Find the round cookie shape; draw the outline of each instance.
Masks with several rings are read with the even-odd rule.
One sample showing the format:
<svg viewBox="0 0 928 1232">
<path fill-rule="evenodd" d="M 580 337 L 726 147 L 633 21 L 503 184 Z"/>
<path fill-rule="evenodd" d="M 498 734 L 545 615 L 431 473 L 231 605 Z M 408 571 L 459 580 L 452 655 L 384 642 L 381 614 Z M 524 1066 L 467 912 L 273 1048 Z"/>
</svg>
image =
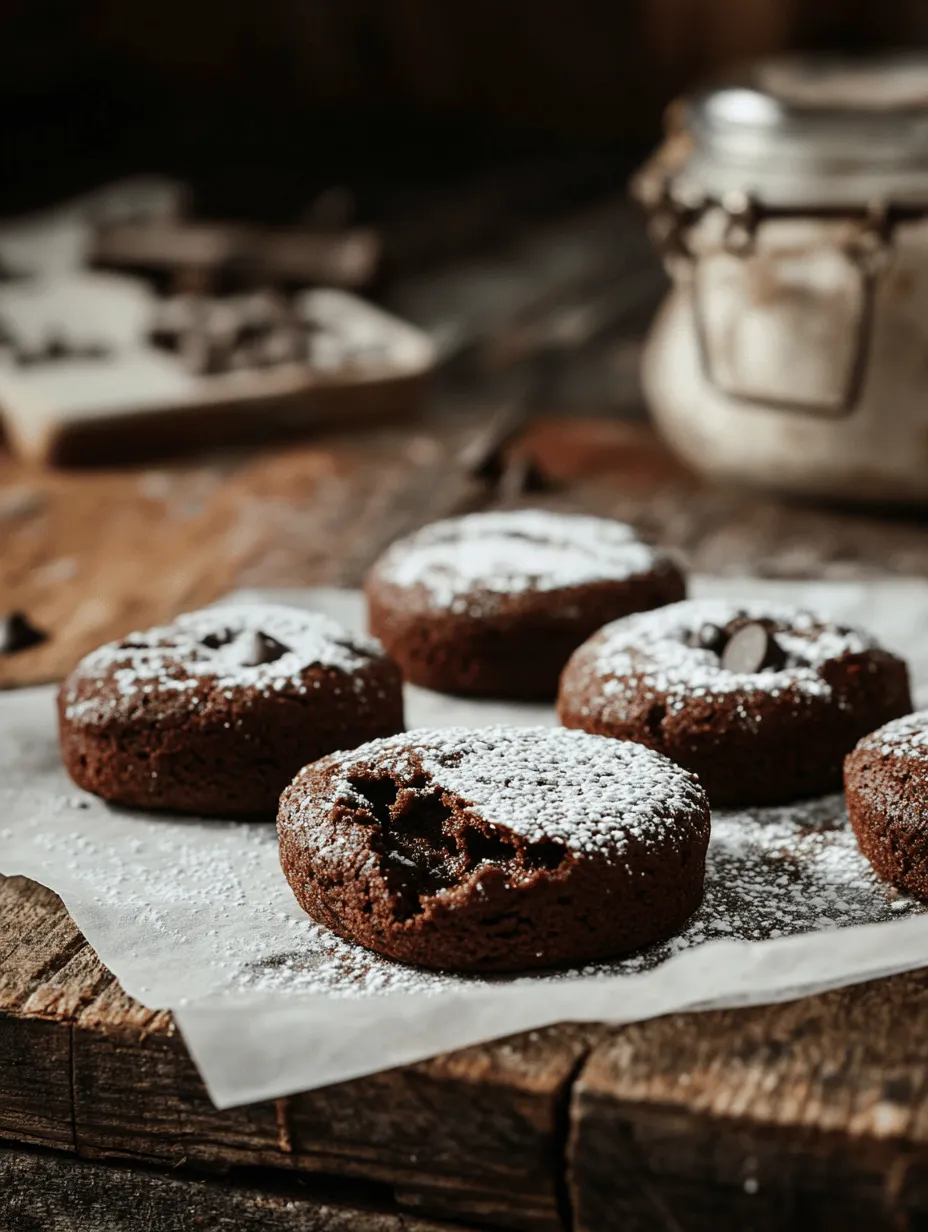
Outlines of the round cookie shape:
<svg viewBox="0 0 928 1232">
<path fill-rule="evenodd" d="M 562 676 L 558 701 L 558 717 L 566 727 L 645 743 L 697 774 L 714 806 L 774 804 L 840 789 L 843 758 L 863 734 L 911 709 L 907 668 L 902 660 L 879 647 L 871 636 L 791 605 L 694 599 L 616 622 L 602 629 L 573 655 Z"/>
<path fill-rule="evenodd" d="M 120 805 L 207 815 L 274 815 L 281 791 L 301 766 L 329 752 L 403 729 L 402 683 L 399 670 L 372 638 L 351 633 L 325 615 L 279 605 L 223 605 L 183 615 L 171 624 L 135 633 L 86 655 L 61 686 L 58 700 L 60 741 L 64 765 L 77 785 Z"/>
<path fill-rule="evenodd" d="M 928 710 L 922 710 L 893 721 L 864 737 L 845 760 L 844 775 L 848 815 L 861 851 L 880 878 L 921 899 L 928 899 Z"/>
<path fill-rule="evenodd" d="M 345 938 L 399 960 L 424 967 L 472 972 L 508 971 L 584 962 L 629 952 L 675 933 L 701 903 L 709 825 L 708 801 L 696 780 L 669 760 L 641 746 L 559 729 L 494 727 L 482 729 L 419 730 L 365 744 L 351 753 L 337 753 L 303 769 L 281 798 L 278 823 L 282 867 L 299 903 L 313 919 Z"/>
<path fill-rule="evenodd" d="M 685 580 L 669 556 L 640 542 L 631 527 L 614 520 L 533 510 L 477 513 L 436 523 L 394 543 L 371 569 L 366 584 L 370 628 L 400 665 L 407 680 L 425 687 L 456 694 L 529 700 L 554 698 L 559 674 L 572 651 L 603 624 L 628 614 L 679 600 L 685 595 Z"/>
</svg>

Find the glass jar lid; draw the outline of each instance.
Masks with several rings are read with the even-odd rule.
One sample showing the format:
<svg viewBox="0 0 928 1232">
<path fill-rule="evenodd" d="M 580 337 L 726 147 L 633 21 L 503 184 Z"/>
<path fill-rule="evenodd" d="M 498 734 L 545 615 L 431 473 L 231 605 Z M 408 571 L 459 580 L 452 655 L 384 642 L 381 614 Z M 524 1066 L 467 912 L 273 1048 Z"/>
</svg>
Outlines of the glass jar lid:
<svg viewBox="0 0 928 1232">
<path fill-rule="evenodd" d="M 674 195 L 682 201 L 725 200 L 732 195 L 747 195 L 768 208 L 819 207 L 922 206 L 928 204 L 928 55 L 898 54 L 860 60 L 818 56 L 796 56 L 760 62 L 741 78 L 691 98 L 683 114 L 683 125 L 692 149 L 674 177 Z"/>
</svg>

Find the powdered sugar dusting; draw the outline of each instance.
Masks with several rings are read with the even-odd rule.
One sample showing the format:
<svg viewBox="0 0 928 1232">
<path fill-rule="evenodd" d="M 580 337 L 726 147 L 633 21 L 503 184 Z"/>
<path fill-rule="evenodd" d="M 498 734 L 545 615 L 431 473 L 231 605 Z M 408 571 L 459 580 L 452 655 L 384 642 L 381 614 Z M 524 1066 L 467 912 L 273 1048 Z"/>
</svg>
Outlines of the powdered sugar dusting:
<svg viewBox="0 0 928 1232">
<path fill-rule="evenodd" d="M 303 675 L 315 665 L 350 673 L 384 653 L 376 639 L 350 632 L 326 615 L 277 604 L 240 604 L 214 607 L 182 615 L 174 623 L 129 635 L 120 641 L 107 644 L 83 658 L 65 684 L 66 715 L 70 720 L 103 716 L 116 698 L 156 693 L 187 693 L 194 702 L 204 686 L 232 697 L 235 690 L 250 689 L 262 694 L 309 691 Z M 256 638 L 274 639 L 276 658 L 255 663 Z M 111 686 L 110 697 L 90 687 L 103 679 Z"/>
<path fill-rule="evenodd" d="M 575 852 L 621 855 L 633 836 L 638 848 L 658 843 L 663 849 L 675 841 L 686 843 L 705 830 L 706 800 L 694 777 L 662 755 L 636 744 L 559 728 L 521 728 L 498 726 L 479 729 L 455 728 L 413 731 L 367 743 L 351 753 L 333 755 L 342 773 L 330 801 L 307 796 L 305 810 L 329 809 L 340 800 L 363 806 L 351 781 L 363 767 L 408 782 L 421 765 L 435 786 L 471 805 L 485 820 L 507 828 L 533 842 L 545 839 L 557 840 Z"/>
<path fill-rule="evenodd" d="M 731 950 L 712 958 L 704 943 L 720 938 L 761 943 L 775 937 L 802 936 L 806 985 L 835 983 L 834 958 L 844 927 L 923 915 L 926 908 L 878 881 L 857 848 L 839 796 L 783 808 L 715 813 L 708 853 L 704 904 L 676 938 L 620 960 L 565 972 L 486 978 L 426 972 L 401 965 L 334 937 L 302 915 L 281 872 L 274 826 L 185 820 L 121 811 L 73 788 L 60 763 L 55 735 L 53 689 L 0 694 L 0 871 L 29 875 L 61 893 L 78 925 L 129 993 L 153 1008 L 174 1007 L 202 1072 L 227 1103 L 263 1098 L 350 1077 L 336 1059 L 348 1057 L 351 1075 L 407 1062 L 423 1018 L 445 1015 L 421 1054 L 563 1018 L 637 1017 L 654 1011 L 655 995 L 664 1013 L 685 1007 L 722 983 L 725 998 L 782 996 L 785 953 L 759 949 L 731 987 L 726 983 Z M 891 929 L 885 942 L 872 936 L 852 939 L 863 955 L 856 968 L 842 957 L 838 980 L 870 977 L 882 943 L 886 970 L 914 964 L 912 945 L 900 964 Z M 213 1011 L 222 1022 L 218 1037 L 195 1036 L 192 1010 Z M 256 1089 L 253 1078 L 263 1056 L 274 1071 L 276 1083 Z M 483 1010 L 472 1015 L 463 996 L 479 993 Z M 528 1016 L 520 1010 L 536 985 L 541 991 Z M 653 971 L 646 988 L 623 978 Z M 682 953 L 681 961 L 663 971 L 666 960 Z M 455 700 L 445 699 L 446 713 L 454 715 Z"/>
<path fill-rule="evenodd" d="M 926 906 L 879 882 L 858 850 L 840 796 L 774 809 L 726 811 L 714 815 L 707 859 L 704 903 L 677 936 L 622 959 L 565 971 L 501 977 L 453 975 L 410 968 L 338 938 L 301 914 L 280 871 L 274 829 L 270 825 L 180 822 L 122 813 L 57 781 L 43 790 L 20 793 L 0 787 L 0 804 L 9 827 L 0 832 L 0 853 L 16 827 L 18 850 L 28 849 L 31 873 L 67 891 L 105 925 L 119 952 L 118 974 L 148 1005 L 181 1005 L 202 996 L 236 997 L 247 992 L 365 998 L 392 993 L 435 997 L 464 988 L 570 980 L 580 975 L 609 978 L 652 970 L 672 956 L 719 937 L 756 941 L 923 914 Z"/>
<path fill-rule="evenodd" d="M 605 974 L 619 966 L 625 971 L 649 970 L 675 954 L 719 937 L 757 941 L 925 913 L 926 907 L 878 880 L 858 848 L 848 823 L 843 798 L 837 795 L 777 808 L 714 811 L 703 904 L 678 936 L 615 964 L 598 964 L 589 970 Z"/>
<path fill-rule="evenodd" d="M 620 959 L 563 971 L 501 977 L 464 976 L 413 969 L 327 936 L 323 930 L 311 925 L 297 943 L 281 950 L 271 963 L 255 964 L 236 973 L 230 987 L 269 991 L 325 991 L 332 995 L 362 997 L 400 991 L 430 997 L 465 987 L 569 981 L 583 975 L 606 979 L 653 970 L 671 957 L 717 939 L 760 941 L 924 914 L 927 906 L 878 881 L 858 849 L 840 796 L 783 807 L 719 812 L 713 816 L 703 904 L 677 936 Z"/>
<path fill-rule="evenodd" d="M 392 545 L 374 568 L 374 577 L 399 587 L 422 587 L 434 606 L 464 612 L 488 603 L 491 596 L 509 596 L 531 591 L 551 592 L 601 581 L 623 581 L 651 570 L 662 556 L 638 540 L 631 526 L 608 519 L 531 510 L 475 513 L 435 523 Z"/>
<path fill-rule="evenodd" d="M 833 691 L 822 670 L 829 662 L 851 654 L 860 654 L 877 647 L 876 641 L 863 631 L 841 627 L 810 611 L 786 605 L 751 602 L 738 604 L 722 600 L 688 600 L 649 612 L 632 615 L 606 626 L 589 645 L 591 655 L 595 650 L 594 673 L 603 683 L 602 691 L 608 699 L 645 685 L 668 698 L 670 709 L 681 709 L 691 697 L 728 697 L 738 694 L 762 692 L 775 696 L 788 691 L 792 697 L 829 697 Z M 773 622 L 776 640 L 789 657 L 787 667 L 748 674 L 723 670 L 717 653 L 690 643 L 704 626 L 723 628 L 739 619 Z"/>
<path fill-rule="evenodd" d="M 584 983 L 575 971 L 480 979 L 422 972 L 381 958 L 330 935 L 303 917 L 280 871 L 273 827 L 182 820 L 116 811 L 72 787 L 60 764 L 55 735 L 53 689 L 0 694 L 0 871 L 30 875 L 62 894 L 78 926 L 129 993 L 153 1007 L 176 1007 L 178 1024 L 212 1094 L 226 1105 L 267 1099 L 403 1064 L 426 1055 L 561 1019 L 629 1021 L 710 1001 L 757 1003 L 922 965 L 928 957 L 924 907 L 878 881 L 857 849 L 839 797 L 785 808 L 715 813 L 708 856 L 705 903 L 675 939 L 616 962 L 595 965 Z M 898 590 L 880 583 L 847 593 L 835 586 L 833 608 L 866 625 L 872 621 L 892 646 L 917 649 L 928 623 L 925 583 L 900 583 Z M 412 689 L 407 700 L 422 725 L 480 724 L 479 703 L 432 697 L 427 719 Z M 789 585 L 731 579 L 727 593 L 765 595 Z M 518 722 L 522 709 L 487 706 L 494 721 Z M 809 593 L 826 607 L 833 603 L 826 583 Z M 915 688 L 926 688 L 923 658 L 916 656 Z M 876 927 L 848 934 L 846 926 L 870 923 Z M 706 948 L 715 939 L 749 944 Z"/>
<path fill-rule="evenodd" d="M 865 737 L 857 747 L 877 751 L 887 757 L 897 756 L 928 760 L 928 710 L 921 710 L 892 721 Z"/>
</svg>

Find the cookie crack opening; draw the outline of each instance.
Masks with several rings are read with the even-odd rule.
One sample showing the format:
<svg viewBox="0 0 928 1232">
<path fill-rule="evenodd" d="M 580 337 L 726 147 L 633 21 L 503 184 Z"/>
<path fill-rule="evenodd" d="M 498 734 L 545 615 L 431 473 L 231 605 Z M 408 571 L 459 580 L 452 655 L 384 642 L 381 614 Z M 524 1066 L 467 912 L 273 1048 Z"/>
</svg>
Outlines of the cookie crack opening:
<svg viewBox="0 0 928 1232">
<path fill-rule="evenodd" d="M 353 790 L 365 805 L 356 820 L 376 824 L 377 830 L 370 843 L 390 897 L 390 911 L 399 922 L 424 911 L 422 900 L 455 883 L 457 879 L 454 865 L 458 854 L 457 844 L 447 825 L 454 811 L 444 800 L 441 790 L 431 787 L 420 775 L 413 779 L 414 785 L 400 784 L 392 776 L 356 775 L 349 780 Z"/>
<path fill-rule="evenodd" d="M 381 868 L 393 900 L 392 909 L 396 920 L 407 919 L 424 911 L 423 900 L 456 883 L 457 877 L 453 862 L 458 850 L 453 836 L 444 828 L 453 811 L 444 801 L 440 792 L 425 793 L 413 790 L 398 792 L 387 823 L 382 829 L 380 839 L 382 845 Z"/>
<path fill-rule="evenodd" d="M 524 861 L 529 867 L 554 871 L 560 867 L 567 855 L 567 850 L 565 844 L 549 839 L 541 839 L 526 845 L 524 853 Z"/>
<path fill-rule="evenodd" d="M 388 910 L 398 923 L 422 914 L 428 907 L 427 901 L 444 890 L 458 886 L 479 870 L 500 870 L 507 879 L 558 870 L 569 855 L 565 844 L 548 838 L 528 842 L 497 826 L 468 814 L 467 802 L 450 796 L 429 780 L 416 779 L 399 782 L 392 775 L 355 774 L 348 781 L 363 807 L 353 813 L 355 821 L 375 828 L 369 844 L 388 892 Z"/>
<path fill-rule="evenodd" d="M 350 787 L 364 801 L 371 816 L 382 828 L 386 828 L 390 821 L 392 807 L 397 799 L 398 787 L 394 780 L 387 778 L 378 778 L 357 776 L 349 779 Z"/>
<path fill-rule="evenodd" d="M 464 829 L 462 836 L 463 844 L 471 864 L 476 865 L 484 861 L 495 863 L 506 862 L 516 854 L 515 844 L 508 841 L 500 834 L 493 829 L 480 830 L 470 826 Z"/>
</svg>

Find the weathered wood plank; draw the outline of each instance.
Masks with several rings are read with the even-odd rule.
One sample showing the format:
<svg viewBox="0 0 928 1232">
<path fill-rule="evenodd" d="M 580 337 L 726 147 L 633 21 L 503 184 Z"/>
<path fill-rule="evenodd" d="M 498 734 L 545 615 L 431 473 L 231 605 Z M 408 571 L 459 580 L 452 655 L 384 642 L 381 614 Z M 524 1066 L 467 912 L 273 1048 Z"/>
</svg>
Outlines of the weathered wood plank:
<svg viewBox="0 0 928 1232">
<path fill-rule="evenodd" d="M 81 1014 L 73 1033 L 73 1072 L 77 1150 L 86 1157 L 120 1157 L 220 1170 L 243 1164 L 380 1181 L 393 1187 L 401 1207 L 515 1228 L 550 1229 L 561 1227 L 558 1191 L 566 1096 L 573 1071 L 589 1046 L 589 1032 L 568 1028 L 540 1033 L 535 1038 L 494 1044 L 279 1101 L 216 1112 L 178 1035 L 166 1015 L 150 1016 L 113 987 Z"/>
<path fill-rule="evenodd" d="M 358 583 L 366 566 L 391 539 L 433 519 L 492 502 L 493 494 L 461 471 L 461 445 L 493 411 L 487 409 L 446 422 L 327 440 L 324 446 L 298 445 L 254 457 L 230 456 L 207 463 L 138 472 L 33 475 L 0 460 L 0 520 L 4 567 L 0 587 L 0 610 L 22 608 L 53 637 L 42 645 L 0 662 L 0 687 L 59 677 L 85 651 L 125 631 L 169 618 L 235 587 Z M 682 550 L 694 568 L 710 572 L 842 577 L 891 572 L 928 574 L 928 537 L 917 523 L 799 505 L 704 484 L 672 458 L 645 424 L 540 417 L 513 449 L 530 452 L 558 490 L 532 497 L 532 504 L 606 514 L 629 520 L 651 537 Z"/>
<path fill-rule="evenodd" d="M 676 1016 L 623 1029 L 592 1052 L 573 1087 L 569 1164 L 577 1232 L 626 1226 L 696 1232 L 711 1228 L 900 1228 L 907 1218 L 928 1219 L 928 972 L 917 972 L 779 1006 L 747 1010 Z"/>
<path fill-rule="evenodd" d="M 0 1137 L 66 1151 L 74 1151 L 70 1076 L 70 1033 L 68 1029 L 48 1022 L 16 1018 L 0 1013 Z"/>
<path fill-rule="evenodd" d="M 451 1217 L 464 1216 L 504 1227 L 548 1229 L 561 1226 L 559 1185 L 566 1120 L 566 1098 L 575 1069 L 600 1033 L 598 1028 L 561 1028 L 524 1034 L 512 1040 L 466 1049 L 451 1055 L 297 1097 L 291 1102 L 290 1127 L 301 1164 L 309 1157 L 324 1171 L 370 1176 L 391 1182 L 404 1205 Z"/>
<path fill-rule="evenodd" d="M 219 1112 L 213 1106 L 169 1014 L 151 1012 L 128 998 L 88 949 L 56 896 L 24 879 L 0 879 L 0 895 L 20 937 L 1 968 L 5 998 L 0 1013 L 0 1136 L 74 1151 L 82 1157 L 162 1164 L 180 1170 L 227 1172 L 241 1166 L 270 1168 L 282 1174 L 353 1177 L 388 1185 L 403 1209 L 511 1228 L 550 1230 L 562 1227 L 560 1183 L 567 1096 L 574 1071 L 600 1033 L 596 1029 L 558 1028 L 470 1049 L 413 1066 L 282 1100 Z"/>
<path fill-rule="evenodd" d="M 481 490 L 457 466 L 459 447 L 471 429 L 465 424 L 416 430 L 388 430 L 330 441 L 325 448 L 301 445 L 255 457 L 231 456 L 206 464 L 143 471 L 33 474 L 0 459 L 0 535 L 3 545 L 0 610 L 21 609 L 52 637 L 38 647 L 0 659 L 0 688 L 59 678 L 88 650 L 129 630 L 160 622 L 208 602 L 240 585 L 357 584 L 366 565 L 393 537 L 479 498 Z"/>
<path fill-rule="evenodd" d="M 75 1134 L 78 1153 L 87 1157 L 120 1157 L 167 1164 L 221 1170 L 240 1164 L 292 1168 L 292 1157 L 282 1138 L 276 1105 L 271 1102 L 219 1113 L 212 1104 L 169 1013 L 153 1013 L 133 1001 L 114 983 L 80 1013 L 73 1026 L 73 1089 Z"/>
<path fill-rule="evenodd" d="M 237 1232 L 442 1232 L 447 1226 L 363 1204 L 356 1195 L 314 1197 L 311 1189 L 304 1184 L 281 1189 L 205 1181 L 143 1169 L 126 1169 L 0 1147 L 0 1232 L 53 1229 L 60 1232 L 201 1232 L 205 1229 L 233 1229 Z"/>
<path fill-rule="evenodd" d="M 91 953 L 54 893 L 24 878 L 0 878 L 0 1093 L 0 1137 L 13 1136 L 20 1141 L 69 1150 L 74 1150 L 73 1115 L 71 1083 L 71 1037 L 69 1027 L 60 1025 L 60 1015 L 33 1011 L 57 1002 L 64 987 L 68 1006 L 77 1006 L 82 996 L 75 963 L 80 953 Z M 103 971 L 94 956 L 96 968 Z"/>
<path fill-rule="evenodd" d="M 285 1185 L 329 1175 L 370 1179 L 388 1188 L 403 1209 L 501 1227 L 550 1230 L 563 1225 L 562 1173 L 569 1093 L 592 1040 L 585 1032 L 558 1029 L 270 1104 L 219 1113 L 213 1108 L 168 1014 L 152 1014 L 127 999 L 85 944 L 54 894 L 21 879 L 0 879 L 0 1136 L 98 1158 L 176 1167 L 178 1175 L 259 1165 Z M 773 1010 L 669 1019 L 620 1032 L 587 1063 L 573 1097 L 572 1179 L 578 1226 L 647 1228 L 700 1229 L 730 1210 L 733 1227 L 880 1227 L 928 1212 L 928 1102 L 925 1098 L 926 983 L 913 976 Z M 55 634 L 50 644 L 5 661 L 1 684 L 57 675 L 93 643 L 214 597 L 235 585 L 354 584 L 388 540 L 428 520 L 493 501 L 459 466 L 460 447 L 475 421 L 402 430 L 159 471 L 31 476 L 0 465 L 0 533 L 5 541 L 0 607 L 22 606 Z M 618 516 L 685 553 L 693 567 L 709 571 L 842 577 L 891 572 L 928 574 L 928 537 L 921 526 L 867 514 L 811 509 L 705 485 L 672 460 L 646 426 L 605 421 L 541 420 L 511 448 L 529 452 L 553 486 L 531 503 Z M 849 1196 L 829 1224 L 828 1205 L 843 1188 Z"/>
</svg>

